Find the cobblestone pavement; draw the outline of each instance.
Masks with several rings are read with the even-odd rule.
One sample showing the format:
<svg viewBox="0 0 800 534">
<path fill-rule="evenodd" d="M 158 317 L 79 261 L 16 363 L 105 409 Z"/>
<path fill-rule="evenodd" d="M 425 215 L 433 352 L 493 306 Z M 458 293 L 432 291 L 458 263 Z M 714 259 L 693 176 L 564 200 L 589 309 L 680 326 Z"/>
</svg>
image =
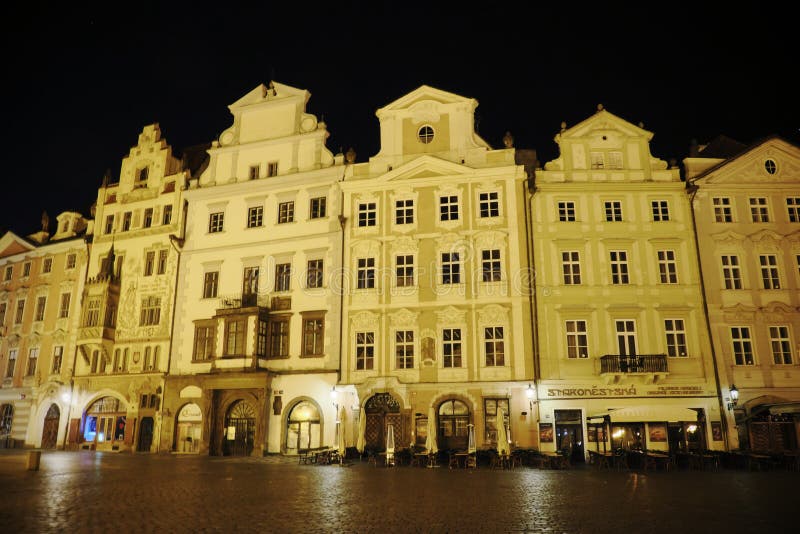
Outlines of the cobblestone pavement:
<svg viewBox="0 0 800 534">
<path fill-rule="evenodd" d="M 684 471 L 663 472 L 599 471 L 583 466 L 565 470 L 543 470 L 525 467 L 512 470 L 378 467 L 356 461 L 349 466 L 298 465 L 294 458 L 237 458 L 44 451 L 38 471 L 27 471 L 27 452 L 0 452 L 0 533 L 248 532 L 290 533 L 497 532 L 604 533 L 627 534 L 681 532 L 771 533 L 795 531 L 800 473 L 784 471 L 758 472 L 727 470 L 712 472 Z"/>
</svg>

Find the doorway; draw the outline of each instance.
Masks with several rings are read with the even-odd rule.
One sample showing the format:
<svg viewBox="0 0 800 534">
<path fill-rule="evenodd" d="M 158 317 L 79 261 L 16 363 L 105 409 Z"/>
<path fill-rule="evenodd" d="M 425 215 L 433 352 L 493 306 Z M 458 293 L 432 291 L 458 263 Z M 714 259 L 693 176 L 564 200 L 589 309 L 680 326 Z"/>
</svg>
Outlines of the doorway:
<svg viewBox="0 0 800 534">
<path fill-rule="evenodd" d="M 152 446 L 154 422 L 152 417 L 143 417 L 141 421 L 137 451 L 142 452 L 150 452 L 151 446 Z"/>
<path fill-rule="evenodd" d="M 572 463 L 581 463 L 585 461 L 584 450 L 584 443 L 582 429 L 582 419 L 581 410 L 555 410 L 555 421 L 556 447 L 558 451 L 565 452 Z"/>
<path fill-rule="evenodd" d="M 42 436 L 42 449 L 52 449 L 56 448 L 60 415 L 60 410 L 56 404 L 51 404 L 45 417 L 44 422 Z"/>
<path fill-rule="evenodd" d="M 256 412 L 254 408 L 244 400 L 240 400 L 233 404 L 226 417 L 223 440 L 223 455 L 228 456 L 250 456 L 254 447 Z"/>
<path fill-rule="evenodd" d="M 408 441 L 404 435 L 399 403 L 390 393 L 378 393 L 368 399 L 364 409 L 367 417 L 365 434 L 366 448 L 376 451 L 386 450 L 386 434 L 388 425 L 392 424 L 396 443 L 404 443 Z"/>
<path fill-rule="evenodd" d="M 315 448 L 321 446 L 320 417 L 319 411 L 315 405 L 308 401 L 301 401 L 292 408 L 289 414 L 287 423 L 286 444 L 286 454 L 298 454 L 300 449 Z"/>
</svg>

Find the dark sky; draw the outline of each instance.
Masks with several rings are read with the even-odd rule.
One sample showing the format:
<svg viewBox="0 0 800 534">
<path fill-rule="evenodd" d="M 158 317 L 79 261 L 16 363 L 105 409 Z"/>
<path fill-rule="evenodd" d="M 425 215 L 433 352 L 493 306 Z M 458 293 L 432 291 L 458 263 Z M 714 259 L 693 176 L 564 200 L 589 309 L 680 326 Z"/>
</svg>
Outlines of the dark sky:
<svg viewBox="0 0 800 534">
<path fill-rule="evenodd" d="M 312 92 L 308 111 L 323 117 L 331 134 L 328 146 L 334 153 L 353 145 L 360 163 L 379 150 L 376 110 L 423 84 L 477 99 L 478 132 L 491 146 L 500 148 L 505 130 L 513 132 L 516 147 L 536 149 L 542 163 L 558 156 L 553 138 L 564 120 L 570 126 L 590 116 L 601 102 L 607 110 L 654 133 L 651 149 L 656 158 L 682 160 L 693 138 L 704 144 L 720 133 L 749 144 L 774 133 L 798 144 L 800 109 L 797 96 L 798 46 L 794 16 L 772 3 L 748 4 L 746 12 L 737 13 L 730 3 L 718 7 L 670 2 L 668 8 L 641 1 L 629 7 L 608 3 L 589 4 L 556 2 L 545 8 L 540 2 L 511 3 L 487 2 L 474 9 L 466 2 L 374 2 L 363 5 L 345 1 L 320 7 L 311 2 L 290 1 L 294 7 L 275 7 L 274 2 L 227 2 L 160 5 L 145 1 L 133 3 L 106 2 L 102 8 L 82 7 L 73 2 L 56 9 L 30 2 L 4 15 L 2 96 L 5 107 L 3 193 L 0 230 L 10 229 L 24 235 L 38 230 L 42 209 L 53 217 L 67 209 L 87 214 L 106 168 L 117 180 L 121 162 L 145 125 L 158 121 L 165 139 L 176 150 L 213 140 L 232 122 L 227 106 L 269 78 Z"/>
</svg>

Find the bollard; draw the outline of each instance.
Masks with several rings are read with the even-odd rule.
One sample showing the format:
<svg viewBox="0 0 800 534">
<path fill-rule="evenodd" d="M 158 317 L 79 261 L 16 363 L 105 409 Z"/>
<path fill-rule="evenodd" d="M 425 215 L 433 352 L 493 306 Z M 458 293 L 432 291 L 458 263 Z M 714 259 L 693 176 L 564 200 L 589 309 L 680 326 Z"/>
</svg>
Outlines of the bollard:
<svg viewBox="0 0 800 534">
<path fill-rule="evenodd" d="M 32 471 L 38 471 L 40 465 L 41 451 L 29 451 L 28 454 L 27 470 Z"/>
</svg>

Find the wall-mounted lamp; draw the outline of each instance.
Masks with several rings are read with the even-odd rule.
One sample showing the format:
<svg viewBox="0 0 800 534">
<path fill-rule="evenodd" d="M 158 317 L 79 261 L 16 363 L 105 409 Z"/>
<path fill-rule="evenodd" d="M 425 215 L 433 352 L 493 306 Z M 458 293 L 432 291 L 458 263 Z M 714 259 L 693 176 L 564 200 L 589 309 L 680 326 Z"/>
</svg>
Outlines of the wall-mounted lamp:
<svg viewBox="0 0 800 534">
<path fill-rule="evenodd" d="M 730 392 L 729 390 L 730 396 L 730 402 L 728 402 L 727 407 L 729 411 L 732 411 L 737 405 L 739 397 L 739 392 L 735 385 L 731 383 Z"/>
<path fill-rule="evenodd" d="M 529 401 L 529 407 L 532 412 L 533 407 L 533 403 L 534 391 L 531 384 L 529 384 L 525 391 L 526 396 Z"/>
</svg>

